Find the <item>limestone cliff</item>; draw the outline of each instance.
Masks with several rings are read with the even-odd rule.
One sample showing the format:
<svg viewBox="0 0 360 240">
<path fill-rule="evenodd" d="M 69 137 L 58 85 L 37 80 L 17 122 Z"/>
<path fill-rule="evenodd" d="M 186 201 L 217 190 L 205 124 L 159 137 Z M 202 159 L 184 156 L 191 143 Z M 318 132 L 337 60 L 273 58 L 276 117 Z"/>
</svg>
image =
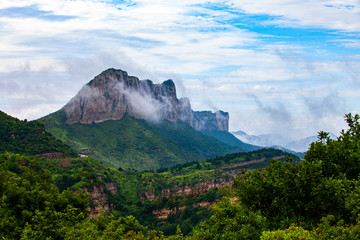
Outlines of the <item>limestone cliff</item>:
<svg viewBox="0 0 360 240">
<path fill-rule="evenodd" d="M 198 130 L 201 131 L 228 131 L 229 114 L 227 112 L 219 111 L 213 113 L 210 111 L 200 111 L 198 112 L 193 112 L 193 127 Z"/>
<path fill-rule="evenodd" d="M 189 99 L 185 98 L 178 99 L 176 93 L 176 88 L 173 80 L 167 80 L 160 84 L 155 84 L 150 80 L 140 80 L 136 77 L 128 75 L 125 71 L 113 69 L 108 69 L 97 76 L 82 88 L 74 98 L 62 108 L 65 110 L 68 124 L 80 123 L 87 124 L 96 123 L 108 120 L 119 120 L 126 114 L 135 118 L 156 121 L 161 120 L 176 121 L 180 120 L 201 131 L 228 131 L 228 126 L 229 114 L 221 111 L 214 113 L 209 111 L 199 112 L 192 111 Z"/>
</svg>

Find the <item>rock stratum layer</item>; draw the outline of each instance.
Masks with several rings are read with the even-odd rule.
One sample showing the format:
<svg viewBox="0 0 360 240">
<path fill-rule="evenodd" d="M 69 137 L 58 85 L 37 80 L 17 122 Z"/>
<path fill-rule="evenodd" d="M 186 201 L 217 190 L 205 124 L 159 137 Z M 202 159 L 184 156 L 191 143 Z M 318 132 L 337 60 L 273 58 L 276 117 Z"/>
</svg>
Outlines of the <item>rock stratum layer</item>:
<svg viewBox="0 0 360 240">
<path fill-rule="evenodd" d="M 174 122 L 179 120 L 188 124 L 197 130 L 202 131 L 228 131 L 229 114 L 222 111 L 218 111 L 214 113 L 207 111 L 196 112 L 191 109 L 191 105 L 188 98 L 177 99 L 175 83 L 170 79 L 160 84 L 155 84 L 150 80 L 140 80 L 136 77 L 128 75 L 125 71 L 113 69 L 108 69 L 97 76 L 82 88 L 74 98 L 64 106 L 67 118 L 66 123 L 71 124 L 79 123 L 88 124 L 102 122 L 108 120 L 118 120 L 127 114 L 135 118 L 153 121 L 166 120 Z"/>
</svg>

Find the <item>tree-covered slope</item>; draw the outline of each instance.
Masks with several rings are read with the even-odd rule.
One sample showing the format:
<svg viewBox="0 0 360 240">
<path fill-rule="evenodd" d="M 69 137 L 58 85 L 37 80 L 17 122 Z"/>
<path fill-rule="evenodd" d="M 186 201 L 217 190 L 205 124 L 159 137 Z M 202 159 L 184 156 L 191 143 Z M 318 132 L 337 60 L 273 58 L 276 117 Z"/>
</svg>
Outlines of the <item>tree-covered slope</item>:
<svg viewBox="0 0 360 240">
<path fill-rule="evenodd" d="M 202 131 L 203 133 L 207 135 L 215 138 L 220 141 L 233 146 L 238 146 L 249 151 L 260 149 L 263 147 L 261 147 L 245 143 L 241 141 L 228 131 Z"/>
<path fill-rule="evenodd" d="M 29 211 L 29 217 L 39 214 L 43 222 L 30 221 L 20 216 L 16 220 L 19 225 L 18 233 L 23 231 L 24 221 L 28 221 L 32 229 L 26 228 L 30 233 L 34 230 L 44 228 L 47 224 L 59 226 L 66 223 L 65 230 L 74 231 L 72 221 L 77 219 L 71 212 L 61 211 L 57 208 L 47 210 L 39 205 L 32 206 L 32 211 L 18 202 L 24 199 L 32 200 L 36 194 L 48 196 L 50 207 L 59 200 L 53 199 L 53 195 L 71 197 L 71 192 L 88 191 L 90 214 L 86 213 L 80 218 L 83 222 L 86 216 L 96 217 L 102 209 L 107 214 L 111 213 L 118 217 L 124 217 L 132 215 L 143 225 L 163 231 L 167 235 L 175 234 L 178 224 L 184 234 L 189 234 L 197 224 L 211 216 L 210 208 L 222 195 L 219 187 L 230 185 L 233 178 L 234 172 L 239 172 L 241 168 L 257 167 L 252 161 L 262 159 L 268 164 L 271 158 L 278 157 L 285 158 L 285 153 L 277 150 L 263 149 L 256 151 L 244 153 L 231 154 L 203 162 L 193 162 L 175 166 L 169 169 L 157 172 L 147 171 L 140 172 L 136 171 L 122 171 L 105 165 L 91 158 L 48 159 L 22 155 L 6 152 L 0 155 L 0 171 L 7 172 L 3 182 L 4 186 L 0 190 L 4 201 L 0 200 L 0 209 L 10 217 L 14 215 L 16 211 Z M 38 187 L 37 192 L 30 186 L 17 190 L 16 183 L 21 183 L 23 175 L 31 178 L 25 181 L 34 181 L 34 188 Z M 7 200 L 7 196 L 14 193 L 7 188 L 13 186 L 19 199 L 11 205 Z M 68 218 L 70 222 L 65 221 L 57 225 L 53 218 L 53 214 Z M 3 219 L 0 223 L 13 228 L 16 224 Z M 47 231 L 43 234 L 64 234 L 64 230 Z M 40 176 L 35 178 L 31 177 L 34 170 Z M 13 176 L 21 181 L 10 183 Z M 102 220 L 107 222 L 111 219 L 106 217 Z M 44 210 L 48 216 L 42 216 Z M 4 236 L 9 236 L 10 232 L 6 232 Z M 24 193 L 28 196 L 19 196 Z"/>
<path fill-rule="evenodd" d="M 360 116 L 350 114 L 345 117 L 349 127 L 337 140 L 330 139 L 327 133 L 321 132 L 318 141 L 312 144 L 303 161 L 291 161 L 284 152 L 273 149 L 263 149 L 251 152 L 230 154 L 214 158 L 207 161 L 186 163 L 156 172 L 121 171 L 103 164 L 90 158 L 47 159 L 5 152 L 0 155 L 0 231 L 0 238 L 8 239 L 166 239 L 161 232 L 152 231 L 153 227 L 169 235 L 177 233 L 172 239 L 360 239 L 360 184 L 359 180 L 360 168 Z M 237 175 L 220 202 L 214 203 L 222 194 L 218 188 L 233 176 Z M 106 205 L 107 214 L 89 217 L 88 206 L 92 209 Z M 214 204 L 210 214 L 204 203 L 207 202 Z M 131 217 L 127 215 L 134 215 L 140 222 Z M 189 236 L 182 236 L 180 230 Z M 248 167 L 251 171 L 241 170 Z M 80 193 L 86 190 L 89 194 Z"/>
<path fill-rule="evenodd" d="M 94 190 L 104 188 L 103 184 L 114 177 L 110 170 L 106 168 L 96 161 L 89 159 L 78 162 L 74 159 L 70 159 L 76 163 L 71 167 L 60 160 L 48 160 L 31 156 L 25 156 L 6 152 L 0 155 L 0 239 L 55 239 L 59 240 L 68 239 L 163 239 L 162 234 L 154 231 L 149 231 L 131 216 L 115 218 L 111 215 L 105 214 L 94 216 L 90 215 L 89 207 L 94 208 L 96 203 L 102 198 L 98 191 L 96 197 L 90 197 Z M 84 186 L 77 185 L 75 192 L 73 187 L 60 191 L 53 182 L 61 176 L 72 176 L 72 174 L 82 178 L 84 183 L 91 184 L 86 186 L 90 193 L 84 192 Z M 99 178 L 111 174 L 105 181 Z M 80 168 L 73 172 L 76 167 Z"/>
<path fill-rule="evenodd" d="M 154 123 L 125 116 L 119 120 L 111 120 L 95 124 L 65 124 L 65 113 L 61 110 L 39 120 L 45 125 L 46 129 L 56 137 L 69 145 L 78 152 L 83 153 L 116 168 L 144 170 L 151 170 L 176 164 L 192 161 L 202 161 L 209 158 L 231 152 L 242 151 L 247 150 L 237 146 L 231 146 L 203 134 L 195 130 L 185 123 L 179 122 L 174 123 L 166 121 Z"/>
<path fill-rule="evenodd" d="M 266 168 L 249 171 L 235 178 L 229 197 L 225 198 L 213 208 L 213 215 L 206 223 L 201 223 L 193 235 L 194 239 L 306 239 L 360 239 L 360 183 L 359 179 L 360 173 L 360 116 L 348 114 L 346 120 L 349 126 L 348 130 L 343 130 L 340 137 L 334 140 L 330 138 L 328 133 L 320 132 L 317 142 L 312 143 L 303 160 L 299 162 L 289 162 L 272 161 Z"/>
<path fill-rule="evenodd" d="M 29 155 L 34 155 L 48 153 L 62 153 L 69 156 L 77 156 L 76 152 L 71 149 L 71 148 L 60 141 L 54 138 L 52 135 L 45 131 L 43 124 L 37 121 L 22 121 L 16 118 L 14 118 L 1 111 L 0 112 L 0 153 L 5 151 Z"/>
</svg>

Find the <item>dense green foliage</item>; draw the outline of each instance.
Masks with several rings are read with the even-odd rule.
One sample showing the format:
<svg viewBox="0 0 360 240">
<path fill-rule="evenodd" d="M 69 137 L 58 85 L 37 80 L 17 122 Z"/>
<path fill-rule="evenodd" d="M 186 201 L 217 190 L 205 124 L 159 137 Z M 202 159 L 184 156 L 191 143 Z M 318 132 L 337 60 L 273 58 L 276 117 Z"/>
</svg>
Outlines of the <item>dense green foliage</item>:
<svg viewBox="0 0 360 240">
<path fill-rule="evenodd" d="M 214 239 L 259 239 L 262 231 L 266 229 L 267 222 L 265 217 L 263 217 L 259 212 L 250 211 L 243 206 L 231 201 L 227 198 L 225 198 L 219 203 L 213 207 L 213 216 L 206 222 L 200 224 L 192 237 L 195 239 L 211 240 Z"/>
<path fill-rule="evenodd" d="M 156 171 L 159 172 L 170 171 L 173 173 L 183 173 L 196 170 L 206 170 L 217 169 L 217 171 L 223 171 L 217 168 L 221 167 L 226 170 L 227 169 L 240 169 L 247 168 L 252 169 L 261 168 L 267 166 L 272 158 L 279 158 L 283 159 L 287 157 L 291 157 L 292 161 L 298 162 L 300 159 L 294 155 L 284 152 L 285 151 L 269 148 L 264 148 L 262 149 L 253 151 L 245 152 L 232 153 L 210 159 L 203 162 L 190 162 L 182 164 L 178 164 L 173 166 L 169 168 L 161 168 Z M 244 163 L 236 168 L 235 164 Z"/>
<path fill-rule="evenodd" d="M 263 149 L 250 152 L 229 154 L 201 162 L 188 162 L 160 169 L 156 172 L 118 169 L 103 164 L 90 158 L 72 158 L 51 160 L 5 152 L 0 155 L 0 237 L 7 239 L 164 239 L 164 235 L 173 235 L 173 239 L 360 239 L 360 116 L 350 114 L 345 116 L 349 127 L 337 140 L 331 140 L 326 133 L 320 132 L 318 141 L 312 144 L 303 161 L 276 149 Z M 95 207 L 88 197 L 95 189 L 105 196 L 105 204 L 110 207 L 110 212 L 89 219 L 89 207 Z M 237 173 L 241 173 L 235 179 L 231 188 L 220 190 L 216 188 L 196 194 L 178 195 L 184 189 L 200 189 L 201 183 L 229 183 Z M 26 122 L 4 117 L 9 123 L 3 125 L 2 130 L 18 124 L 19 132 L 29 133 Z M 183 210 L 170 213 L 166 219 L 158 219 L 153 213 L 158 210 L 165 209 L 172 210 L 181 208 Z M 196 204 L 204 201 L 213 203 L 222 197 L 221 201 L 214 205 L 211 211 Z M 110 185 L 115 186 L 118 191 L 110 191 Z M 152 200 L 148 199 L 146 193 L 152 193 Z M 158 136 L 167 136 L 157 129 Z M 178 142 L 184 141 L 180 135 Z M 42 126 L 35 122 L 33 126 Z M 16 135 L 17 131 L 9 133 Z M 136 122 L 140 125 L 146 123 Z"/>
<path fill-rule="evenodd" d="M 200 225 L 193 235 L 199 239 L 211 239 L 211 235 L 216 237 L 212 239 L 259 239 L 259 235 L 263 239 L 360 239 L 359 223 L 360 219 L 360 181 L 359 177 L 360 169 L 360 131 L 359 116 L 350 114 L 345 116 L 349 126 L 348 131 L 343 131 L 340 137 L 336 140 L 329 139 L 327 134 L 322 131 L 319 135 L 319 140 L 312 144 L 303 161 L 296 163 L 290 160 L 284 163 L 274 160 L 267 168 L 248 171 L 235 179 L 230 196 L 223 200 L 214 210 L 214 215 L 206 222 Z M 237 201 L 231 202 L 229 197 L 233 197 Z M 234 222 L 240 222 L 235 227 Z"/>
<path fill-rule="evenodd" d="M 77 154 L 71 148 L 60 141 L 55 139 L 52 135 L 46 132 L 44 126 L 40 122 L 36 121 L 21 121 L 6 114 L 0 111 L 0 154 L 6 151 L 28 155 L 34 155 L 43 153 L 54 152 L 60 152 L 70 156 L 76 156 Z"/>
<path fill-rule="evenodd" d="M 178 196 L 176 191 L 185 187 L 191 187 L 194 191 L 199 190 L 199 184 L 204 183 L 209 185 L 214 184 L 224 185 L 230 184 L 233 178 L 233 174 L 247 168 L 263 167 L 270 163 L 270 159 L 276 157 L 283 159 L 288 155 L 285 152 L 273 149 L 263 149 L 255 151 L 230 154 L 202 162 L 191 162 L 174 166 L 169 169 L 160 169 L 158 173 L 150 172 L 143 172 L 138 174 L 137 181 L 137 188 L 139 189 L 140 197 L 146 197 L 142 193 L 147 190 L 153 192 L 156 201 L 150 201 L 140 202 L 132 207 L 133 213 L 144 225 L 150 226 L 157 221 L 145 213 L 160 209 L 175 209 L 181 207 L 186 206 L 186 210 L 176 214 L 172 214 L 165 220 L 159 220 L 160 224 L 156 226 L 157 229 L 163 231 L 166 235 L 171 234 L 175 234 L 176 226 L 179 225 L 181 230 L 184 234 L 189 234 L 197 223 L 208 218 L 211 214 L 207 209 L 193 206 L 200 202 L 205 202 L 214 203 L 224 194 L 216 187 L 204 193 L 195 195 L 184 195 Z M 164 190 L 168 190 L 169 198 L 164 198 L 162 194 Z M 294 156 L 292 156 L 295 162 L 300 160 Z M 259 160 L 263 162 L 252 162 Z M 137 214 L 133 212 L 137 209 Z"/>
<path fill-rule="evenodd" d="M 360 132 L 359 115 L 352 116 L 350 113 L 345 118 L 349 128 L 346 132 L 343 130 L 338 140 L 333 140 L 329 137 L 328 133 L 322 132 L 319 133 L 319 141 L 312 144 L 310 149 L 305 156 L 306 161 L 321 161 L 324 168 L 324 173 L 326 177 L 336 176 L 340 173 L 344 173 L 347 179 L 356 179 L 359 177 L 360 169 Z"/>
<path fill-rule="evenodd" d="M 28 157 L 6 153 L 0 156 L 0 227 L 1 231 L 0 236 L 11 239 L 19 239 L 21 235 L 25 239 L 30 239 L 30 235 L 35 236 L 39 239 L 44 239 L 47 237 L 54 239 L 60 239 L 60 236 L 67 230 L 63 228 L 71 226 L 80 221 L 85 219 L 87 215 L 88 198 L 86 194 L 81 192 L 75 194 L 68 190 L 59 193 L 56 187 L 52 182 L 50 172 L 39 166 L 39 162 L 31 157 Z M 15 162 L 20 162 L 26 164 L 26 167 L 19 165 Z M 10 169 L 17 174 L 11 173 Z"/>
<path fill-rule="evenodd" d="M 355 225 L 352 225 L 345 224 L 343 220 L 336 222 L 334 216 L 330 215 L 329 216 L 322 218 L 320 223 L 317 227 L 312 230 L 307 230 L 300 226 L 295 225 L 291 226 L 287 229 L 272 231 L 264 231 L 260 239 L 265 240 L 279 239 L 284 240 L 309 240 L 326 239 L 349 240 L 359 239 L 360 235 L 360 226 L 358 221 Z"/>
<path fill-rule="evenodd" d="M 232 176 L 224 169 L 213 169 L 225 163 L 258 159 L 264 156 L 279 156 L 285 153 L 275 150 L 264 149 L 252 152 L 224 156 L 224 163 L 219 156 L 216 161 L 212 160 L 206 162 L 189 164 L 181 169 L 175 168 L 159 173 L 150 172 L 122 171 L 112 168 L 90 158 L 53 159 L 49 160 L 42 158 L 36 160 L 30 157 L 7 153 L 0 155 L 3 167 L 12 175 L 16 174 L 20 176 L 27 168 L 32 169 L 34 165 L 40 170 L 45 169 L 49 176 L 47 182 L 51 187 L 53 182 L 58 188 L 61 194 L 87 189 L 91 193 L 95 187 L 99 190 L 103 186 L 106 199 L 105 205 L 111 206 L 112 212 L 116 217 L 125 218 L 130 215 L 135 216 L 141 224 L 161 231 L 168 235 L 175 235 L 178 225 L 183 234 L 189 234 L 198 223 L 207 219 L 211 216 L 211 212 L 206 208 L 195 205 L 200 202 L 214 202 L 222 196 L 218 188 L 214 188 L 204 193 L 195 195 L 173 195 L 176 189 L 190 186 L 196 190 L 195 184 L 212 180 L 215 184 L 220 179 L 227 178 L 230 183 Z M 30 225 L 26 230 L 29 238 L 42 230 L 44 223 L 52 226 L 47 217 L 49 215 L 38 215 L 36 226 Z M 167 219 L 159 219 L 153 214 L 153 210 L 185 208 L 183 211 L 170 214 Z M 86 224 L 84 228 L 101 235 L 104 229 L 100 229 L 86 220 L 81 220 Z M 144 196 L 144 191 L 154 191 L 155 201 L 148 200 L 140 201 L 139 197 Z M 108 183 L 113 183 L 118 190 L 114 193 L 110 192 L 106 187 Z M 170 196 L 166 198 L 162 197 L 162 192 L 165 188 L 170 190 Z M 65 216 L 72 213 L 60 213 Z M 83 234 L 83 232 L 77 232 L 73 234 Z M 212 166 L 211 161 L 217 164 Z M 62 226 L 68 231 L 68 227 Z M 90 206 L 94 205 L 90 201 Z"/>
<path fill-rule="evenodd" d="M 187 206 L 187 208 L 180 212 L 176 214 L 170 214 L 166 222 L 158 226 L 157 229 L 158 230 L 164 233 L 165 236 L 174 235 L 176 234 L 177 227 L 180 227 L 179 228 L 184 235 L 187 235 L 191 233 L 194 227 L 202 221 L 206 220 L 207 219 L 211 216 L 211 212 L 205 208 L 193 207 L 190 205 L 191 206 Z"/>
<path fill-rule="evenodd" d="M 152 123 L 127 116 L 124 116 L 121 120 L 113 121 L 107 121 L 95 124 L 75 124 L 71 125 L 65 124 L 66 117 L 64 112 L 61 110 L 39 120 L 45 124 L 47 130 L 59 139 L 73 147 L 76 151 L 84 153 L 110 166 L 124 169 L 153 170 L 163 167 L 168 167 L 179 163 L 183 163 L 191 161 L 202 161 L 209 158 L 231 152 L 245 151 L 247 149 L 237 146 L 228 145 L 213 138 L 205 135 L 195 130 L 187 124 L 180 122 L 175 123 L 164 121 L 165 122 Z"/>
<path fill-rule="evenodd" d="M 163 239 L 163 234 L 155 231 L 149 231 L 131 216 L 115 218 L 111 215 L 100 215 L 92 219 L 88 218 L 89 214 L 88 208 L 89 204 L 88 193 L 79 189 L 75 192 L 69 189 L 60 192 L 53 182 L 54 177 L 49 170 L 56 171 L 56 164 L 52 165 L 51 161 L 34 157 L 15 154 L 4 152 L 6 153 L 0 154 L 0 235 L 1 239 L 115 239 Z"/>
<path fill-rule="evenodd" d="M 127 235 L 131 239 L 135 236 L 144 239 L 156 239 L 163 234 L 149 230 L 132 217 L 127 217 L 134 214 L 144 225 L 162 230 L 167 234 L 175 234 L 178 224 L 184 233 L 190 233 L 196 224 L 210 216 L 210 211 L 204 208 L 191 206 L 197 201 L 196 196 L 191 199 L 175 200 L 162 198 L 156 201 L 138 201 L 138 191 L 144 190 L 142 185 L 143 177 L 151 173 L 141 173 L 118 171 L 89 158 L 84 158 L 61 160 L 50 160 L 24 156 L 5 152 L 0 155 L 0 213 L 3 218 L 0 219 L 0 236 L 11 239 L 71 239 L 75 237 L 86 239 L 90 236 L 96 239 L 127 239 Z M 86 189 L 91 192 L 93 188 L 104 186 L 109 182 L 113 182 L 117 184 L 119 190 L 115 194 L 105 190 L 107 197 L 107 204 L 113 207 L 112 212 L 116 217 L 102 215 L 94 219 L 88 219 L 88 206 L 92 205 L 88 198 L 88 194 L 82 191 Z M 156 209 L 179 206 L 187 205 L 186 209 L 176 214 L 171 214 L 164 224 L 158 224 L 159 219 L 151 212 Z M 210 193 L 197 200 L 214 200 L 219 197 Z M 56 185 L 63 190 L 59 191 Z"/>
</svg>

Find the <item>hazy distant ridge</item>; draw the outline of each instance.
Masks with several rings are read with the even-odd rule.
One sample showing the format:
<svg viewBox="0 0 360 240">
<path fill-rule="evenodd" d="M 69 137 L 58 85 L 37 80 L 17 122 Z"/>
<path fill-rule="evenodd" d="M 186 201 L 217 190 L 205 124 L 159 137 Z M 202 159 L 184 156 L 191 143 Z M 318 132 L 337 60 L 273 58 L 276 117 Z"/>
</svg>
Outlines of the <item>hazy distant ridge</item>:
<svg viewBox="0 0 360 240">
<path fill-rule="evenodd" d="M 297 152 L 306 152 L 308 149 L 311 143 L 317 140 L 317 135 L 295 140 L 280 135 L 272 134 L 253 135 L 249 135 L 243 131 L 240 130 L 232 133 L 235 137 L 242 141 L 242 142 L 259 146 L 265 147 L 269 147 L 280 146 L 284 148 Z M 330 138 L 335 139 L 338 137 L 334 134 L 330 132 Z"/>
</svg>

